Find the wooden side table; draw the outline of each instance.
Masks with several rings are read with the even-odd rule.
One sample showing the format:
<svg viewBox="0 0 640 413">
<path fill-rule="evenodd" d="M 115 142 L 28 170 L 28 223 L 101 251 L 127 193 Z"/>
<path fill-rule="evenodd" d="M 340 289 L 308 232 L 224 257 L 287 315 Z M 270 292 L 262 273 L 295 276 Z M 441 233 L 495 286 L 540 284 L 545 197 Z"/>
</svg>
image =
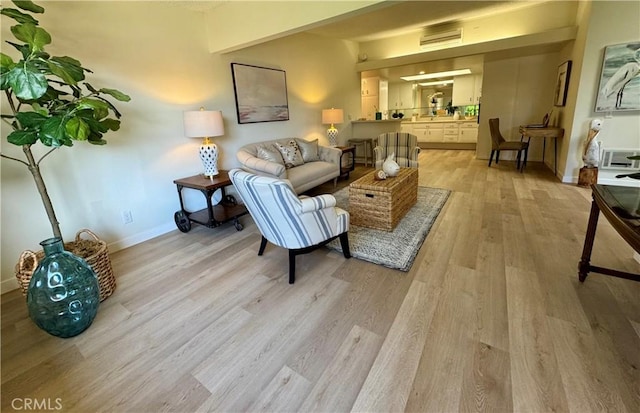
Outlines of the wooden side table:
<svg viewBox="0 0 640 413">
<path fill-rule="evenodd" d="M 177 188 L 181 209 L 174 214 L 174 220 L 179 230 L 186 233 L 191 230 L 191 221 L 211 228 L 219 226 L 224 223 L 232 220 L 237 231 L 244 229 L 242 225 L 237 218 L 248 213 L 244 205 L 237 203 L 235 197 L 225 194 L 225 188 L 233 184 L 229 178 L 227 170 L 220 170 L 218 175 L 211 178 L 206 177 L 201 174 L 174 180 Z M 206 198 L 207 208 L 197 211 L 190 212 L 185 209 L 182 194 L 182 188 L 189 188 L 199 190 Z M 212 198 L 214 194 L 219 188 L 222 193 L 221 203 L 213 205 Z"/>
<path fill-rule="evenodd" d="M 349 178 L 349 173 L 355 169 L 355 150 L 356 150 L 355 146 L 337 146 L 337 149 L 340 149 L 342 152 L 340 160 L 340 177 L 344 177 Z M 347 159 L 344 159 L 345 155 L 347 156 Z"/>
</svg>

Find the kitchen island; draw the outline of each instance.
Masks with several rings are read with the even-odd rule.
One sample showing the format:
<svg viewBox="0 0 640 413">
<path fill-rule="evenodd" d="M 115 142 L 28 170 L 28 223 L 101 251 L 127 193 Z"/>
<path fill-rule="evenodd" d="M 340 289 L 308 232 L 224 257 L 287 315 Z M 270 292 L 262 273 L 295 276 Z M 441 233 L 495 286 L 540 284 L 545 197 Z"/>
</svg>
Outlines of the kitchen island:
<svg viewBox="0 0 640 413">
<path fill-rule="evenodd" d="M 478 127 L 477 118 L 453 120 L 453 117 L 435 117 L 421 118 L 415 121 L 408 120 L 401 122 L 401 131 L 416 135 L 418 139 L 418 144 L 421 148 L 436 149 L 464 149 L 475 150 L 477 141 L 478 131 Z"/>
</svg>

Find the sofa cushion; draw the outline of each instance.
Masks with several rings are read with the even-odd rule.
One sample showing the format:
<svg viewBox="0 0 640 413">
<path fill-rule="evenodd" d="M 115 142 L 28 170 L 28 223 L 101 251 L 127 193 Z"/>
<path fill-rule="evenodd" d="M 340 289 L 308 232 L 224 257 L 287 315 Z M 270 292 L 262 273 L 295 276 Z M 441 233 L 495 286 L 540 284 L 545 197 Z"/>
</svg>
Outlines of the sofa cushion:
<svg viewBox="0 0 640 413">
<path fill-rule="evenodd" d="M 304 161 L 300 149 L 295 140 L 291 139 L 288 143 L 284 145 L 277 142 L 275 144 L 283 158 L 285 166 L 288 169 L 298 166 L 303 165 Z"/>
<path fill-rule="evenodd" d="M 318 139 L 311 141 L 296 138 L 295 140 L 299 147 L 305 164 L 307 162 L 319 161 L 318 144 Z"/>
<path fill-rule="evenodd" d="M 284 161 L 282 156 L 278 149 L 274 145 L 270 144 L 269 145 L 265 145 L 257 147 L 257 156 L 258 158 L 283 165 L 284 165 Z"/>
</svg>

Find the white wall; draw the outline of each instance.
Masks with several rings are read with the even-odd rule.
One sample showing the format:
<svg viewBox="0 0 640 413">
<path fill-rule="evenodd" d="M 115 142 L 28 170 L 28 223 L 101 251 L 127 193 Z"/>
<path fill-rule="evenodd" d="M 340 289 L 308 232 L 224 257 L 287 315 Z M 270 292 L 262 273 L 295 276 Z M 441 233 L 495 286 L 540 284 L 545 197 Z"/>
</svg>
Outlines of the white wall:
<svg viewBox="0 0 640 413">
<path fill-rule="evenodd" d="M 597 139 L 603 141 L 603 147 L 640 149 L 640 111 L 612 112 L 611 117 L 594 111 L 605 46 L 627 42 L 640 41 L 640 26 L 637 21 L 640 14 L 640 2 L 634 1 L 629 2 L 625 1 L 605 2 L 596 1 L 591 3 L 591 12 L 589 16 L 582 66 L 576 74 L 579 78 L 579 88 L 577 92 L 573 121 L 570 127 L 566 150 L 567 155 L 563 178 L 563 182 L 577 182 L 579 170 L 582 165 L 581 156 L 591 120 L 599 117 L 604 120 L 603 128 Z M 615 174 L 619 172 L 600 169 L 598 182 L 604 184 L 627 185 L 640 185 L 640 181 L 615 179 Z"/>
<path fill-rule="evenodd" d="M 553 108 L 553 91 L 557 70 L 557 52 L 538 55 L 512 58 L 493 58 L 489 55 L 485 59 L 483 78 L 483 88 L 478 140 L 476 150 L 478 159 L 488 159 L 491 151 L 491 140 L 488 122 L 489 118 L 500 118 L 500 131 L 506 140 L 519 140 L 518 126 L 533 123 L 540 123 L 544 115 Z M 543 141 L 538 139 L 532 139 L 528 157 L 529 161 L 542 161 Z M 549 151 L 553 146 L 553 141 L 548 139 L 546 149 L 545 162 L 553 168 L 553 150 Z M 501 159 L 515 159 L 515 152 L 501 152 Z"/>
<path fill-rule="evenodd" d="M 226 134 L 214 140 L 222 151 L 220 166 L 226 169 L 236 166 L 235 151 L 242 145 L 249 142 L 288 136 L 317 137 L 326 143 L 325 128 L 320 121 L 322 107 L 344 107 L 346 114 L 359 111 L 359 79 L 354 69 L 357 53 L 355 44 L 301 34 L 227 55 L 211 55 L 208 51 L 203 14 L 169 2 L 46 2 L 46 13 L 40 17 L 41 25 L 51 33 L 54 43 L 47 50 L 55 55 L 68 55 L 76 58 L 96 73 L 88 78 L 95 87 L 114 87 L 131 95 L 132 102 L 117 105 L 123 114 L 121 131 L 107 134 L 108 145 L 99 147 L 78 143 L 72 148 L 63 148 L 48 157 L 41 166 L 66 241 L 71 240 L 79 229 L 89 228 L 109 243 L 111 252 L 175 229 L 173 214 L 180 207 L 173 179 L 200 173 L 202 166 L 196 152 L 200 141 L 183 137 L 182 112 L 203 107 L 223 110 Z M 23 165 L 2 158 L 0 162 L 2 200 L 1 221 L 1 276 L 3 292 L 17 287 L 14 277 L 14 266 L 24 249 L 38 250 L 40 241 L 51 236 L 51 230 L 32 178 Z M 237 125 L 230 65 L 231 61 L 284 69 L 287 73 L 290 121 L 242 125 Z M 5 142 L 10 131 L 3 123 L 1 151 L 13 156 L 22 157 L 21 149 Z M 133 224 L 123 224 L 120 212 L 124 210 L 131 210 L 134 220 Z M 339 125 L 343 143 L 350 135 L 348 124 Z M 9 39 L 8 25 L 3 17 L 2 38 Z M 2 52 L 14 56 L 14 51 L 2 44 Z M 192 195 L 190 199 L 201 202 Z"/>
</svg>

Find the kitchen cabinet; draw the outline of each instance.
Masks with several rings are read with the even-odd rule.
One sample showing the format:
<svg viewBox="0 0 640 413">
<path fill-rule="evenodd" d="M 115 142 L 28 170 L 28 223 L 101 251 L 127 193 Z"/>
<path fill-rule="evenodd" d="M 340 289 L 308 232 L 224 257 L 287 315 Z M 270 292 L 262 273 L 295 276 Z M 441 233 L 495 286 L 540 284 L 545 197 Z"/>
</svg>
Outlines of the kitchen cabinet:
<svg viewBox="0 0 640 413">
<path fill-rule="evenodd" d="M 414 94 L 415 86 L 411 83 L 403 82 L 405 83 L 397 83 L 389 84 L 389 91 L 388 108 L 393 110 L 400 109 L 410 109 L 415 107 Z"/>
<path fill-rule="evenodd" d="M 444 124 L 443 131 L 443 139 L 442 141 L 446 143 L 454 143 L 458 142 L 459 128 L 458 124 L 456 123 L 446 123 L 448 124 Z"/>
<path fill-rule="evenodd" d="M 427 123 L 417 123 L 413 124 L 413 134 L 416 135 L 418 142 L 443 142 L 444 134 L 444 123 L 429 122 Z"/>
<path fill-rule="evenodd" d="M 476 143 L 478 134 L 478 125 L 476 121 L 470 122 L 462 122 L 459 128 L 458 143 Z"/>
<path fill-rule="evenodd" d="M 473 144 L 477 143 L 478 127 L 477 121 L 473 120 L 465 121 L 452 121 L 448 120 L 444 121 L 401 122 L 401 132 L 411 133 L 416 136 L 419 143 L 457 144 Z"/>
<path fill-rule="evenodd" d="M 388 109 L 388 80 L 377 77 L 361 78 L 361 117 L 370 120 L 375 120 L 375 112 L 386 112 Z"/>
<path fill-rule="evenodd" d="M 482 88 L 482 75 L 480 74 L 473 75 L 459 76 L 454 77 L 454 82 L 452 92 L 452 105 L 455 106 L 477 105 L 480 101 Z"/>
</svg>

